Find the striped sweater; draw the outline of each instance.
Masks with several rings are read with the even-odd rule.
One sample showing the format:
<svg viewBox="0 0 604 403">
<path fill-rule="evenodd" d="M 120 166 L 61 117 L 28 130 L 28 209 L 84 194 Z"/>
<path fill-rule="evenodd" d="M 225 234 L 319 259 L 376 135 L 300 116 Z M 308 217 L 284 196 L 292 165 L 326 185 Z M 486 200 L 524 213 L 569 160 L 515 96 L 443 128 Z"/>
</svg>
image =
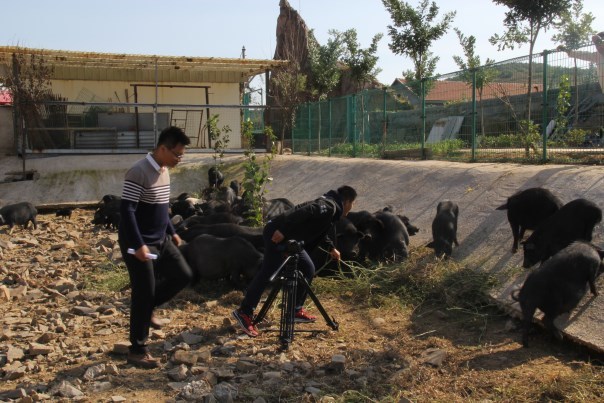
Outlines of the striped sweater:
<svg viewBox="0 0 604 403">
<path fill-rule="evenodd" d="M 119 229 L 119 235 L 122 242 L 135 250 L 140 248 L 143 244 L 150 245 L 157 245 L 163 241 L 167 234 L 174 234 L 174 229 L 169 218 L 170 179 L 168 168 L 160 167 L 149 152 L 145 158 L 139 161 L 129 169 L 125 176 L 120 212 L 121 218 Z"/>
</svg>

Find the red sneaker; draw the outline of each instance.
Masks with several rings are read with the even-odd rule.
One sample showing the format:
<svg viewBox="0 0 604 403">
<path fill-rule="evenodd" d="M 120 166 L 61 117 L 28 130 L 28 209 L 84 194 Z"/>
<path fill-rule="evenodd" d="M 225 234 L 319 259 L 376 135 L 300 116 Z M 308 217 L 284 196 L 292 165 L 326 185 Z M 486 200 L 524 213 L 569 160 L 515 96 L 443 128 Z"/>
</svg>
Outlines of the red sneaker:
<svg viewBox="0 0 604 403">
<path fill-rule="evenodd" d="M 257 337 L 259 333 L 254 325 L 251 317 L 237 309 L 232 312 L 232 314 L 239 324 L 241 328 L 248 336 L 253 337 Z"/>
<path fill-rule="evenodd" d="M 295 316 L 294 321 L 298 323 L 308 323 L 315 322 L 317 318 L 316 316 L 311 315 L 303 308 L 302 308 L 295 312 Z"/>
</svg>

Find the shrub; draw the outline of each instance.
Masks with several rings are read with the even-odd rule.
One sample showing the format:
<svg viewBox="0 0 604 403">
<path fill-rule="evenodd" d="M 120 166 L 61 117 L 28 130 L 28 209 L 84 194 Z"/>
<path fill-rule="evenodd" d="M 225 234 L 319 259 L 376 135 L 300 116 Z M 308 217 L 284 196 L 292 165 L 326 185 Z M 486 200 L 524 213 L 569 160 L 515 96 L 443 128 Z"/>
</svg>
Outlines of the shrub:
<svg viewBox="0 0 604 403">
<path fill-rule="evenodd" d="M 567 147 L 579 147 L 584 145 L 588 131 L 581 129 L 572 129 L 567 132 L 558 136 L 555 140 L 548 140 L 548 147 L 558 147 L 562 148 Z"/>
<path fill-rule="evenodd" d="M 277 151 L 274 142 L 276 138 L 271 127 L 267 125 L 264 130 L 267 140 L 271 146 L 270 153 L 265 155 L 262 161 L 259 162 L 255 153 L 254 148 L 253 123 L 249 119 L 242 124 L 242 132 L 243 136 L 246 141 L 247 147 L 244 153 L 246 160 L 244 164 L 245 171 L 242 186 L 244 190 L 244 198 L 245 202 L 250 208 L 247 212 L 245 217 L 249 225 L 254 226 L 259 226 L 263 225 L 263 197 L 266 192 L 265 187 L 266 183 L 271 180 L 269 175 L 270 167 L 270 162 L 275 156 Z"/>
</svg>

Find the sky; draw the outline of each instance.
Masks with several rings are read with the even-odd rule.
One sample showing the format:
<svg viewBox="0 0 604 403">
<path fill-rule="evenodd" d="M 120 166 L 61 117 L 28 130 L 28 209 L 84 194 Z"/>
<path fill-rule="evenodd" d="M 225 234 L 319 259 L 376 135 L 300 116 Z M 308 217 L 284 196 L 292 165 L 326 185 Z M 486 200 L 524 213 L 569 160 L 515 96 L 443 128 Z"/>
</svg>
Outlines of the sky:
<svg viewBox="0 0 604 403">
<path fill-rule="evenodd" d="M 240 58 L 244 46 L 246 58 L 257 59 L 273 59 L 276 39 L 276 23 L 279 12 L 279 0 L 110 0 L 96 1 L 70 0 L 3 0 L 0 21 L 0 45 L 46 49 L 173 56 Z M 378 47 L 378 67 L 382 70 L 377 79 L 384 84 L 390 84 L 405 71 L 413 68 L 411 60 L 392 53 L 388 46 L 390 39 L 386 28 L 392 21 L 381 0 L 289 0 L 290 5 L 297 10 L 320 43 L 326 44 L 331 29 L 342 31 L 352 28 L 356 29 L 361 47 L 368 48 L 375 33 L 384 33 Z M 497 62 L 528 55 L 528 45 L 500 52 L 487 39 L 495 33 L 502 34 L 506 7 L 497 5 L 490 0 L 435 0 L 439 8 L 439 21 L 446 12 L 457 11 L 452 27 L 457 27 L 467 36 L 476 36 L 476 50 L 483 63 L 489 57 Z M 452 28 L 447 34 L 433 44 L 431 51 L 440 58 L 436 70 L 437 75 L 458 71 L 452 56 L 464 54 L 455 33 Z M 583 0 L 583 12 L 591 12 L 595 17 L 593 29 L 604 32 L 604 0 Z M 550 37 L 555 32 L 551 30 L 540 34 L 535 49 L 536 53 L 557 47 Z M 406 2 L 416 9 L 421 0 L 410 0 Z"/>
</svg>

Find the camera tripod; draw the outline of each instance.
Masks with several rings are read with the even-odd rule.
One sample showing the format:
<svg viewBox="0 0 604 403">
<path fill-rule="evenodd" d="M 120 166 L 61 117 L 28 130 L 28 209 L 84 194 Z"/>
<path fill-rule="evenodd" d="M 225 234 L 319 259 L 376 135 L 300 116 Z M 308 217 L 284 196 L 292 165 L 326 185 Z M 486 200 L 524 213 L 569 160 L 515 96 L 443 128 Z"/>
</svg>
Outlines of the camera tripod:
<svg viewBox="0 0 604 403">
<path fill-rule="evenodd" d="M 328 325 L 334 330 L 338 330 L 339 325 L 334 319 L 330 317 L 310 287 L 309 283 L 298 268 L 299 255 L 303 249 L 303 242 L 298 242 L 294 240 L 289 240 L 284 247 L 287 257 L 281 266 L 272 275 L 269 280 L 274 285 L 261 309 L 254 319 L 254 324 L 261 322 L 265 317 L 275 300 L 281 290 L 282 299 L 280 319 L 279 338 L 283 348 L 287 350 L 294 337 L 295 309 L 297 292 L 300 286 L 305 290 L 316 306 Z"/>
</svg>

